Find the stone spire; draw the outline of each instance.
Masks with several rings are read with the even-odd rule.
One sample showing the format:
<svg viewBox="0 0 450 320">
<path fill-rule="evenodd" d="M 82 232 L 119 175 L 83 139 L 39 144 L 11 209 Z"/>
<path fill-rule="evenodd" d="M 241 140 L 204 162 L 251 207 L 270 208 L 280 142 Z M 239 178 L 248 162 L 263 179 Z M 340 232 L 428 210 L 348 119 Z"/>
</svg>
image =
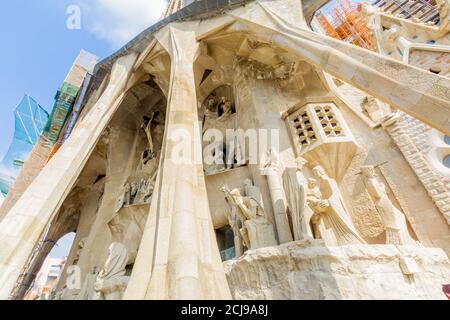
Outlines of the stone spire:
<svg viewBox="0 0 450 320">
<path fill-rule="evenodd" d="M 165 14 L 165 17 L 169 16 L 186 6 L 190 4 L 196 0 L 169 0 L 168 7 Z"/>
</svg>

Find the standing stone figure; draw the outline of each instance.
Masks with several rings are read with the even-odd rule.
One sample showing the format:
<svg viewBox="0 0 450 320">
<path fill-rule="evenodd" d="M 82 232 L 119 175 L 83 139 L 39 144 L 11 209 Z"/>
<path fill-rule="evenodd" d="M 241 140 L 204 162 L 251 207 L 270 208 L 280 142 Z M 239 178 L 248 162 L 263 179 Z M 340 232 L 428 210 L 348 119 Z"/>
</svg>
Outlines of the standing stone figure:
<svg viewBox="0 0 450 320">
<path fill-rule="evenodd" d="M 150 117 L 151 118 L 148 118 L 144 117 L 144 120 L 141 126 L 141 129 L 143 129 L 147 137 L 148 143 L 148 149 L 149 158 L 151 159 L 155 157 L 153 140 L 151 132 L 151 124 L 154 118 L 155 114 L 156 113 L 152 113 Z"/>
<path fill-rule="evenodd" d="M 315 213 L 319 215 L 324 227 L 327 231 L 331 231 L 335 239 L 335 243 L 326 243 L 329 245 L 335 245 L 364 244 L 365 242 L 359 234 L 354 225 L 346 209 L 343 199 L 336 181 L 330 178 L 322 167 L 318 166 L 313 169 L 314 176 L 320 181 L 322 197 L 316 200 L 310 198 L 308 202 Z"/>
<path fill-rule="evenodd" d="M 222 112 L 221 117 L 221 118 L 225 118 L 231 115 L 232 115 L 232 104 L 226 97 L 222 96 L 221 99 L 221 100 L 218 105 L 218 109 L 219 113 Z"/>
<path fill-rule="evenodd" d="M 81 254 L 87 242 L 88 238 L 86 236 L 85 238 L 81 239 L 78 244 L 78 248 L 77 251 L 75 259 L 74 257 L 73 265 L 77 265 L 79 261 Z"/>
<path fill-rule="evenodd" d="M 322 195 L 317 179 L 308 179 L 307 198 L 307 202 L 310 206 L 314 207 L 318 205 L 322 199 Z M 310 220 L 310 222 L 314 238 L 317 239 L 323 239 L 327 244 L 329 243 L 322 234 L 320 228 L 320 224 L 322 220 L 321 209 L 320 211 L 320 205 L 315 211 Z"/>
<path fill-rule="evenodd" d="M 96 294 L 96 300 L 121 300 L 128 283 L 130 277 L 125 275 L 126 273 L 126 268 L 128 261 L 128 255 L 126 247 L 123 244 L 115 242 L 110 245 L 109 250 L 109 255 L 103 268 L 98 275 L 94 287 Z"/>
<path fill-rule="evenodd" d="M 308 222 L 311 215 L 309 207 L 307 205 L 307 191 L 306 180 L 302 172 L 303 168 L 306 163 L 304 159 L 300 158 L 296 160 L 297 166 L 296 168 L 286 168 L 283 174 L 283 186 L 287 201 L 287 206 L 291 217 L 294 240 L 296 241 L 311 238 L 312 234 Z"/>
<path fill-rule="evenodd" d="M 151 198 L 155 185 L 156 174 L 155 172 L 154 176 L 146 180 L 147 179 L 141 179 L 141 181 L 135 198 L 133 202 L 134 205 L 148 204 L 150 202 Z"/>
<path fill-rule="evenodd" d="M 243 238 L 241 234 L 241 226 L 242 224 L 239 216 L 237 211 L 238 211 L 237 205 L 234 204 L 234 200 L 231 196 L 230 191 L 226 185 L 221 187 L 221 191 L 225 193 L 226 200 L 230 205 L 231 209 L 228 214 L 227 217 L 230 226 L 233 232 L 234 236 L 234 243 L 236 258 L 238 258 L 243 255 L 244 251 L 244 247 Z"/>
<path fill-rule="evenodd" d="M 255 199 L 251 197 L 245 197 L 241 195 L 239 189 L 235 189 L 228 193 L 225 192 L 231 203 L 231 207 L 236 206 L 236 214 L 238 215 L 242 225 L 240 232 L 245 245 L 249 249 L 255 249 L 272 246 L 276 246 L 277 244 L 272 224 L 266 219 L 264 211 L 260 203 Z"/>
<path fill-rule="evenodd" d="M 369 194 L 373 197 L 375 204 L 383 219 L 386 229 L 386 244 L 401 245 L 416 245 L 416 242 L 409 234 L 405 217 L 403 213 L 393 205 L 387 194 L 385 185 L 376 177 L 375 169 L 374 166 L 361 166 L 361 172 L 364 177 Z"/>
</svg>

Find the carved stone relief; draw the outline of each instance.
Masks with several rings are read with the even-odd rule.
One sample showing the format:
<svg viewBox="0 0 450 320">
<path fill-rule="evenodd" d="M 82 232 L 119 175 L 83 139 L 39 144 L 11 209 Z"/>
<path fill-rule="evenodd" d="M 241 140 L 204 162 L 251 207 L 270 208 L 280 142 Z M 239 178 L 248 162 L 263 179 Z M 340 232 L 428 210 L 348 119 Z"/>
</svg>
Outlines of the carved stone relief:
<svg viewBox="0 0 450 320">
<path fill-rule="evenodd" d="M 97 276 L 94 287 L 96 293 L 95 300 L 121 300 L 128 283 L 130 277 L 126 275 L 126 267 L 128 263 L 128 255 L 126 247 L 120 243 L 112 243 L 109 249 L 109 254 L 107 259 L 103 268 Z"/>
</svg>

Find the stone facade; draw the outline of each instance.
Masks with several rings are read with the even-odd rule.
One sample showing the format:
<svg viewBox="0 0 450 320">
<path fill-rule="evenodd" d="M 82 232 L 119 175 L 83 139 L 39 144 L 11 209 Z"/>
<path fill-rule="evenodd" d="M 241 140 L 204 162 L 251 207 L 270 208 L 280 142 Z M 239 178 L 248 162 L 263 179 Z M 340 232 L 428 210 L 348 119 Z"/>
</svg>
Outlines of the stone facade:
<svg viewBox="0 0 450 320">
<path fill-rule="evenodd" d="M 444 178 L 430 182 L 422 168 L 437 176 L 435 168 L 415 165 L 424 152 L 410 153 L 423 147 L 413 131 L 429 127 L 450 134 L 450 79 L 310 31 L 308 24 L 321 1 L 267 0 L 221 2 L 202 0 L 174 13 L 182 2 L 172 2 L 166 18 L 144 32 L 119 51 L 97 65 L 74 131 L 0 221 L 0 299 L 20 299 L 52 245 L 66 232 L 77 233 L 66 264 L 52 298 L 72 300 L 175 299 L 442 299 L 441 287 L 449 281 L 449 225 L 445 219 Z M 422 123 L 410 121 L 405 129 L 390 111 L 398 109 Z M 415 148 L 407 150 L 406 140 Z"/>
<path fill-rule="evenodd" d="M 425 187 L 431 197 L 450 225 L 450 178 L 442 174 L 433 167 L 426 155 L 432 149 L 430 133 L 432 129 L 424 123 L 409 116 L 403 113 L 399 113 L 398 119 L 390 120 L 385 125 L 392 139 L 402 152 L 406 159 Z"/>
<path fill-rule="evenodd" d="M 404 300 L 445 299 L 441 284 L 449 279 L 448 257 L 439 250 L 422 248 L 412 251 L 410 247 L 376 245 L 333 247 L 324 246 L 321 242 L 296 242 L 276 247 L 249 251 L 242 259 L 227 261 L 224 265 L 234 298 L 240 300 L 279 300 L 286 299 L 309 300 L 366 300 L 385 299 Z"/>
</svg>

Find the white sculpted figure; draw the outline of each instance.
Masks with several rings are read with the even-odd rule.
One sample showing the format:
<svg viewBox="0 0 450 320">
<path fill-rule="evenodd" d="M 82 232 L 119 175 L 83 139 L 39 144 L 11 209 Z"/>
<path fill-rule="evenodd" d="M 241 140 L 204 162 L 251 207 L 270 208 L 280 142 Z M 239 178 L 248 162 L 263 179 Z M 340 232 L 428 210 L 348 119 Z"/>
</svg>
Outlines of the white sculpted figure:
<svg viewBox="0 0 450 320">
<path fill-rule="evenodd" d="M 204 170 L 207 175 L 211 175 L 225 170 L 224 152 L 223 141 L 215 141 L 210 143 L 210 147 L 204 149 Z"/>
<path fill-rule="evenodd" d="M 222 96 L 221 99 L 221 100 L 218 106 L 218 110 L 220 110 L 223 112 L 220 118 L 226 118 L 232 115 L 232 104 L 226 97 Z"/>
<path fill-rule="evenodd" d="M 236 213 L 239 217 L 242 223 L 241 235 L 242 235 L 245 245 L 250 249 L 255 249 L 277 245 L 273 228 L 273 225 L 266 219 L 264 211 L 260 203 L 255 199 L 251 197 L 245 197 L 241 195 L 239 189 L 235 189 L 229 192 L 229 197 L 237 209 Z"/>
<path fill-rule="evenodd" d="M 103 268 L 98 275 L 94 287 L 96 294 L 96 300 L 121 300 L 128 283 L 130 277 L 125 275 L 126 273 L 126 268 L 128 261 L 128 255 L 126 247 L 123 244 L 115 242 L 110 245 L 109 250 L 109 255 Z"/>
<path fill-rule="evenodd" d="M 155 116 L 155 113 L 152 113 L 150 117 L 151 118 L 144 118 L 144 120 L 141 126 L 141 129 L 143 129 L 147 137 L 148 142 L 148 146 L 149 158 L 151 159 L 155 157 L 153 140 L 151 132 L 151 124 Z"/>
<path fill-rule="evenodd" d="M 317 206 L 322 200 L 322 194 L 317 180 L 313 179 L 308 179 L 308 183 L 307 196 L 306 194 L 308 204 L 313 207 Z M 315 239 L 323 239 L 328 243 L 322 234 L 320 230 L 320 225 L 322 218 L 321 214 L 320 205 L 312 216 L 310 222 L 313 233 Z"/>
<path fill-rule="evenodd" d="M 82 239 L 81 239 L 78 244 L 78 248 L 75 259 L 74 258 L 73 265 L 77 265 L 79 261 L 81 254 L 87 242 L 88 238 L 87 237 Z"/>
<path fill-rule="evenodd" d="M 297 168 L 286 168 L 283 174 L 283 186 L 287 201 L 287 206 L 291 215 L 293 236 L 295 241 L 311 238 L 312 234 L 311 230 L 310 230 L 308 221 L 312 214 L 310 209 L 307 205 L 307 189 L 306 180 L 302 172 L 307 161 L 302 158 L 296 160 Z"/>
<path fill-rule="evenodd" d="M 153 193 L 154 188 L 155 184 L 156 174 L 155 172 L 154 176 L 146 180 L 142 178 L 136 195 L 134 201 L 133 199 L 133 204 L 139 205 L 140 204 L 146 204 L 150 202 L 152 193 Z"/>
<path fill-rule="evenodd" d="M 417 245 L 416 241 L 409 235 L 405 216 L 400 210 L 395 207 L 389 198 L 386 191 L 386 187 L 376 176 L 375 170 L 374 166 L 362 166 L 361 171 L 364 177 L 369 194 L 373 197 L 376 206 L 383 219 L 386 229 L 386 244 L 403 245 Z"/>
<path fill-rule="evenodd" d="M 261 160 L 261 170 L 267 169 L 278 170 L 280 165 L 279 154 L 275 151 L 276 150 L 270 149 L 263 153 Z"/>
<path fill-rule="evenodd" d="M 241 233 L 241 222 L 240 218 L 238 214 L 238 210 L 237 205 L 234 204 L 234 201 L 227 186 L 225 185 L 221 187 L 221 191 L 225 193 L 226 200 L 230 204 L 231 210 L 228 214 L 227 217 L 230 226 L 232 230 L 234 235 L 234 239 L 235 253 L 237 258 L 243 255 L 244 251 L 244 245 L 243 241 L 244 241 L 243 237 Z M 245 245 L 247 246 L 248 241 Z"/>
<path fill-rule="evenodd" d="M 308 197 L 308 203 L 315 213 L 320 216 L 320 220 L 323 224 L 325 229 L 331 231 L 335 239 L 335 243 L 326 243 L 330 245 L 364 244 L 365 242 L 359 234 L 354 225 L 346 209 L 343 199 L 336 181 L 330 178 L 322 167 L 318 166 L 313 169 L 314 176 L 321 182 L 321 198 L 317 199 L 312 197 Z M 314 220 L 318 220 L 316 215 Z"/>
</svg>

